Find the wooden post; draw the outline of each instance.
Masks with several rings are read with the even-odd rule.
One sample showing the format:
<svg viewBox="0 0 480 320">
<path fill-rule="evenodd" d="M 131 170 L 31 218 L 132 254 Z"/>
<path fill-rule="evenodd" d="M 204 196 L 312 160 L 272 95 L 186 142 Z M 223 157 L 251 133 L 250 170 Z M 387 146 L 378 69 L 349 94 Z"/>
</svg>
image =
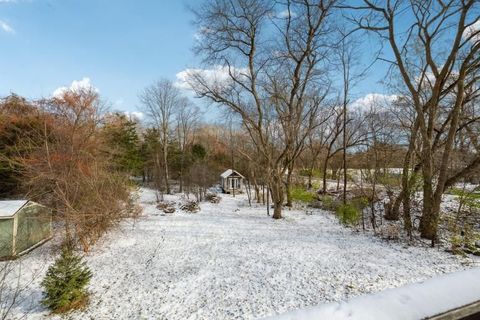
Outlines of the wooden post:
<svg viewBox="0 0 480 320">
<path fill-rule="evenodd" d="M 270 200 L 269 202 L 270 198 L 270 189 L 267 185 L 267 215 L 270 216 Z"/>
<path fill-rule="evenodd" d="M 251 187 L 250 182 L 251 181 L 247 180 L 246 191 L 248 196 L 249 204 L 250 208 L 252 206 L 251 199 L 252 198 L 251 191 Z"/>
</svg>

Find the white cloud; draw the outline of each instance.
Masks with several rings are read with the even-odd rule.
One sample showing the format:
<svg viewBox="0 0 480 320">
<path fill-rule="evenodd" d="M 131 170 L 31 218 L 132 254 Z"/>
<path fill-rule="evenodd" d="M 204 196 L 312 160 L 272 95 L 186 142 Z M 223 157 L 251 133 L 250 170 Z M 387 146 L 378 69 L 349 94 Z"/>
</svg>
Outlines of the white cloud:
<svg viewBox="0 0 480 320">
<path fill-rule="evenodd" d="M 289 17 L 293 18 L 297 17 L 296 16 L 295 12 L 289 11 L 290 10 L 286 9 L 282 11 L 281 11 L 275 14 L 277 18 L 285 19 Z"/>
<path fill-rule="evenodd" d="M 86 77 L 85 77 L 81 80 L 74 80 L 69 87 L 60 87 L 56 89 L 53 93 L 53 97 L 61 97 L 65 92 L 70 91 L 76 92 L 87 91 L 93 91 L 98 93 L 100 91 L 92 85 L 91 82 L 90 78 Z"/>
<path fill-rule="evenodd" d="M 201 41 L 204 37 L 204 35 L 215 32 L 210 28 L 202 26 L 195 34 L 194 32 L 194 39 L 197 41 Z"/>
<path fill-rule="evenodd" d="M 473 41 L 477 41 L 480 40 L 480 36 L 479 32 L 480 28 L 480 20 L 477 20 L 475 23 L 466 29 L 463 36 L 466 38 L 473 36 L 471 40 Z"/>
<path fill-rule="evenodd" d="M 3 31 L 7 33 L 14 34 L 15 32 L 15 30 L 6 22 L 2 20 L 0 20 L 0 27 Z"/>
<path fill-rule="evenodd" d="M 139 121 L 143 120 L 145 116 L 144 113 L 140 112 L 132 111 L 134 112 L 126 111 L 123 113 L 131 120 L 135 120 L 135 119 Z"/>
<path fill-rule="evenodd" d="M 191 82 L 195 82 L 195 78 L 199 77 L 210 85 L 220 87 L 224 87 L 230 84 L 232 80 L 231 79 L 229 72 L 229 68 L 225 66 L 216 66 L 211 69 L 187 69 L 176 74 L 177 81 L 175 83 L 175 87 L 186 90 L 192 90 Z M 236 77 L 248 74 L 248 69 L 244 68 L 237 68 L 231 67 L 230 72 L 236 76 Z"/>
<path fill-rule="evenodd" d="M 398 97 L 397 95 L 388 95 L 376 93 L 369 93 L 363 97 L 358 99 L 351 104 L 351 108 L 355 110 L 364 111 L 368 111 L 372 109 L 380 108 L 384 109 L 388 109 L 392 104 Z"/>
<path fill-rule="evenodd" d="M 124 102 L 124 99 L 120 98 L 121 99 L 117 99 L 114 103 L 115 107 L 118 107 L 123 106 Z"/>
</svg>

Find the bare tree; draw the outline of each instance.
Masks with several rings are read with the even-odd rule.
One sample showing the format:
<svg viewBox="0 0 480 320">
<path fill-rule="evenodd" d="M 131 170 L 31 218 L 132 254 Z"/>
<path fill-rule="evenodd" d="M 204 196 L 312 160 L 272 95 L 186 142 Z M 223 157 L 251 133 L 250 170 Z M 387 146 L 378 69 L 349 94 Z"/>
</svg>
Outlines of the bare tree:
<svg viewBox="0 0 480 320">
<path fill-rule="evenodd" d="M 329 130 L 329 126 L 332 117 L 336 116 L 336 109 L 332 107 L 328 107 L 323 109 L 319 114 L 318 126 L 311 132 L 307 138 L 308 140 L 306 146 L 305 151 L 302 155 L 307 158 L 308 166 L 308 179 L 307 188 L 311 189 L 313 186 L 312 182 L 313 172 L 322 152 L 324 152 L 326 148 L 328 142 L 333 132 L 334 131 Z M 325 177 L 326 180 L 326 174 Z"/>
<path fill-rule="evenodd" d="M 37 270 L 29 270 L 25 263 L 23 257 L 16 260 L 12 260 L 0 261 L 0 320 L 18 320 L 28 318 L 28 313 L 36 307 L 36 302 L 32 297 L 31 292 L 37 279 L 40 277 L 43 271 L 43 266 Z M 44 264 L 45 266 L 47 261 L 38 261 Z"/>
<path fill-rule="evenodd" d="M 325 74 L 322 66 L 329 48 L 327 44 L 330 29 L 328 23 L 335 0 L 273 2 L 264 0 L 236 0 L 232 1 L 206 0 L 196 12 L 196 23 L 202 33 L 202 38 L 196 49 L 197 53 L 203 56 L 208 66 L 217 66 L 216 71 L 223 73 L 223 78 L 212 79 L 207 73 L 199 71 L 191 72 L 189 83 L 199 96 L 228 107 L 240 116 L 243 123 L 265 164 L 266 175 L 274 206 L 273 218 L 280 219 L 284 195 L 284 176 L 288 168 L 298 157 L 304 145 L 305 140 L 315 126 L 316 116 L 329 86 L 323 81 Z"/>
<path fill-rule="evenodd" d="M 199 123 L 200 116 L 200 109 L 189 101 L 187 98 L 184 98 L 179 101 L 178 107 L 176 113 L 176 123 L 177 138 L 179 146 L 180 152 L 180 163 L 179 178 L 180 188 L 179 193 L 183 192 L 184 184 L 184 174 L 185 172 L 187 148 L 194 144 L 195 138 L 195 131 Z"/>
<path fill-rule="evenodd" d="M 168 157 L 168 146 L 172 133 L 172 124 L 174 120 L 175 109 L 185 103 L 179 89 L 175 87 L 171 81 L 167 80 L 160 80 L 144 89 L 144 90 L 139 97 L 146 115 L 152 122 L 158 131 L 162 152 L 162 162 L 164 178 L 165 188 L 166 193 L 170 193 Z M 160 159 L 157 158 L 158 163 Z"/>
<path fill-rule="evenodd" d="M 361 68 L 360 55 L 358 51 L 359 43 L 351 37 L 347 37 L 346 32 L 342 31 L 340 33 L 341 39 L 339 43 L 337 53 L 340 71 L 342 76 L 341 81 L 342 84 L 341 89 L 340 99 L 342 107 L 342 158 L 343 180 L 343 195 L 342 199 L 344 204 L 346 204 L 347 186 L 347 167 L 348 135 L 347 130 L 348 116 L 348 108 L 351 102 L 352 89 L 364 78 L 367 68 Z"/>
<path fill-rule="evenodd" d="M 388 43 L 393 53 L 393 60 L 381 58 L 391 63 L 395 71 L 399 73 L 404 85 L 408 90 L 409 98 L 415 111 L 414 136 L 410 139 L 415 139 L 418 133 L 421 144 L 420 161 L 423 184 L 423 205 L 420 229 L 422 237 L 432 240 L 433 245 L 437 235 L 441 199 L 446 187 L 461 178 L 474 167 L 480 166 L 480 158 L 473 159 L 471 163 L 451 175 L 449 166 L 456 135 L 460 128 L 463 107 L 469 92 L 476 91 L 477 73 L 479 62 L 479 30 L 475 28 L 475 23 L 480 19 L 477 0 L 445 1 L 379 1 L 363 0 L 361 5 L 344 7 L 355 10 L 351 18 L 358 28 L 363 29 L 375 34 Z"/>
<path fill-rule="evenodd" d="M 333 116 L 330 117 L 324 130 L 324 134 L 323 149 L 324 149 L 322 175 L 323 173 L 322 192 L 327 193 L 327 174 L 329 165 L 334 157 L 344 150 L 344 145 L 346 149 L 354 147 L 364 143 L 367 137 L 366 132 L 363 127 L 365 126 L 365 119 L 361 113 L 351 111 L 344 115 L 344 106 L 341 102 L 333 107 Z M 344 136 L 345 142 L 341 138 L 343 135 L 344 127 L 346 132 Z"/>
</svg>

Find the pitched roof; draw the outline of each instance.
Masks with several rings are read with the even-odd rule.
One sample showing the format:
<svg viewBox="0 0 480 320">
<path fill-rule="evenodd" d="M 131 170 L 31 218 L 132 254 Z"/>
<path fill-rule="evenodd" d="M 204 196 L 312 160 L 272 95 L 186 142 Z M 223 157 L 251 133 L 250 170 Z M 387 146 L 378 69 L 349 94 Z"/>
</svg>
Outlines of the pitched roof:
<svg viewBox="0 0 480 320">
<path fill-rule="evenodd" d="M 0 218 L 12 217 L 12 216 L 26 204 L 28 203 L 28 200 L 10 200 L 6 201 L 0 201 Z"/>
<path fill-rule="evenodd" d="M 232 175 L 233 174 L 240 176 L 242 178 L 243 178 L 245 177 L 238 172 L 238 171 L 230 169 L 227 170 L 221 174 L 222 179 L 223 178 L 226 178 Z"/>
</svg>

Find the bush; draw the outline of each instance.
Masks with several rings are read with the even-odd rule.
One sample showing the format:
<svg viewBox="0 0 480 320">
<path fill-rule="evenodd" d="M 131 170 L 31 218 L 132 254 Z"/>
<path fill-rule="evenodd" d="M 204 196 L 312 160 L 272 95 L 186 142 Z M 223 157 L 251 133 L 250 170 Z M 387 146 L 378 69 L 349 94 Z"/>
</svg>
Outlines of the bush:
<svg viewBox="0 0 480 320">
<path fill-rule="evenodd" d="M 401 182 L 402 174 L 401 174 L 386 172 L 387 173 L 378 174 L 375 178 L 371 175 L 367 175 L 366 180 L 366 182 L 371 183 L 376 182 L 376 183 L 381 185 L 395 187 L 399 187 L 401 186 Z"/>
<path fill-rule="evenodd" d="M 176 211 L 175 206 L 175 202 L 171 202 L 163 201 L 164 202 L 159 202 L 156 207 L 158 209 L 168 214 L 173 213 Z"/>
<path fill-rule="evenodd" d="M 339 219 L 342 224 L 351 226 L 356 225 L 359 221 L 360 217 L 360 213 L 359 209 L 352 204 L 348 203 L 346 204 L 341 205 L 336 209 L 336 213 Z"/>
<path fill-rule="evenodd" d="M 320 197 L 320 201 L 322 202 L 324 209 L 333 211 L 337 210 L 338 206 L 339 205 L 337 200 L 333 197 L 329 195 L 323 195 Z"/>
<path fill-rule="evenodd" d="M 359 210 L 362 210 L 368 206 L 373 202 L 371 201 L 377 201 L 377 199 L 372 200 L 372 199 L 366 196 L 357 196 L 351 199 L 351 203 L 353 206 Z"/>
<path fill-rule="evenodd" d="M 395 224 L 388 224 L 383 226 L 382 226 L 379 232 L 382 237 L 388 240 L 397 240 L 401 237 L 400 236 L 401 231 L 399 226 Z"/>
<path fill-rule="evenodd" d="M 310 169 L 302 169 L 298 171 L 300 176 L 308 177 L 310 174 Z M 318 178 L 322 177 L 322 172 L 318 169 L 314 169 L 312 172 L 312 177 L 314 177 Z"/>
<path fill-rule="evenodd" d="M 449 193 L 458 197 L 460 202 L 464 202 L 462 203 L 467 206 L 467 208 L 471 210 L 471 211 L 475 211 L 480 209 L 480 194 L 462 189 L 456 188 L 451 188 L 448 193 Z"/>
<path fill-rule="evenodd" d="M 480 233 L 476 232 L 470 224 L 466 223 L 460 225 L 455 217 L 447 217 L 447 229 L 449 232 L 449 236 L 450 250 L 455 254 L 464 255 L 468 253 L 473 254 L 480 255 L 480 250 L 476 244 L 480 239 Z"/>
<path fill-rule="evenodd" d="M 48 268 L 47 273 L 41 284 L 44 290 L 44 298 L 41 303 L 55 313 L 61 313 L 82 307 L 86 303 L 88 294 L 86 288 L 91 279 L 92 274 L 88 267 L 81 257 L 76 255 L 70 250 L 64 249 L 60 257 L 56 260 L 54 264 Z"/>
<path fill-rule="evenodd" d="M 191 213 L 195 213 L 200 211 L 200 208 L 197 202 L 195 201 L 187 201 L 186 203 L 181 206 L 181 210 L 186 211 Z"/>
<path fill-rule="evenodd" d="M 306 190 L 301 187 L 291 187 L 291 196 L 292 200 L 300 202 L 304 202 L 306 203 L 311 202 L 316 199 L 315 198 L 315 194 Z"/>
<path fill-rule="evenodd" d="M 207 193 L 205 197 L 205 200 L 215 204 L 217 204 L 221 201 L 221 197 L 216 194 L 211 193 Z"/>
</svg>

